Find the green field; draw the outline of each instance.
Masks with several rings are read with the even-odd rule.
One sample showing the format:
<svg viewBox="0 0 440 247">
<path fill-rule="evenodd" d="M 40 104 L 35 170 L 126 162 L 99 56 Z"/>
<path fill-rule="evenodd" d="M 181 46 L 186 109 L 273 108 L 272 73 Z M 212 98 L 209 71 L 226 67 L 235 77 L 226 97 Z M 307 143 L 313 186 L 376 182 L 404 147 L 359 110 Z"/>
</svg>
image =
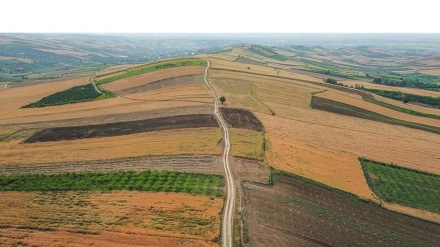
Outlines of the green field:
<svg viewBox="0 0 440 247">
<path fill-rule="evenodd" d="M 98 76 L 96 78 L 102 77 L 108 75 L 115 74 L 115 75 L 100 80 L 97 79 L 95 84 L 100 85 L 118 80 L 138 75 L 155 71 L 169 68 L 185 66 L 206 66 L 206 61 L 199 59 L 188 59 L 186 60 L 180 60 L 165 62 L 157 64 L 153 64 L 134 68 L 123 71 L 126 73 L 120 74 L 121 71 L 113 72 L 110 74 L 106 74 Z"/>
<path fill-rule="evenodd" d="M 440 176 L 421 172 L 400 167 L 389 165 L 368 160 L 360 159 L 365 176 L 370 187 L 376 195 L 385 201 L 399 204 L 411 207 L 430 211 L 436 213 L 440 213 Z"/>
<path fill-rule="evenodd" d="M 41 99 L 36 102 L 24 106 L 21 108 L 31 108 L 51 106 L 62 105 L 66 104 L 82 102 L 95 100 L 100 99 L 104 99 L 114 97 L 114 94 L 110 92 L 105 92 L 102 94 L 96 92 L 92 84 L 88 84 L 81 86 L 76 86 L 66 90 L 52 94 Z"/>
<path fill-rule="evenodd" d="M 363 85 L 355 87 L 358 89 L 376 94 L 380 96 L 381 96 L 392 99 L 402 101 L 406 99 L 409 102 L 417 102 L 429 105 L 433 107 L 435 107 L 440 108 L 440 97 L 435 97 L 419 95 L 401 92 L 402 91 L 394 91 L 365 88 Z"/>
<path fill-rule="evenodd" d="M 92 191 L 125 190 L 178 192 L 207 195 L 222 196 L 223 192 L 224 181 L 222 177 L 217 175 L 195 174 L 177 172 L 144 170 L 143 172 L 125 171 L 108 173 L 66 173 L 49 175 L 41 174 L 0 175 L 0 191 Z"/>
</svg>

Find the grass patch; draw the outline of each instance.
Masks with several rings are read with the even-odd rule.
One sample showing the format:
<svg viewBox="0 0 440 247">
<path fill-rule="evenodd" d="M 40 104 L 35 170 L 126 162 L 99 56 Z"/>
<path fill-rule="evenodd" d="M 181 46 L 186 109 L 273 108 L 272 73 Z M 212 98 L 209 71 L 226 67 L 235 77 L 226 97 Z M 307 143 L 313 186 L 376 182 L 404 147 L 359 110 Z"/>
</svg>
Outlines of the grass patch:
<svg viewBox="0 0 440 247">
<path fill-rule="evenodd" d="M 97 78 L 113 74 L 117 74 L 100 80 L 97 79 L 95 84 L 100 85 L 118 80 L 151 72 L 164 69 L 176 67 L 189 66 L 206 66 L 206 61 L 199 59 L 185 59 L 187 60 L 166 61 L 166 62 L 150 64 L 145 65 L 129 69 L 123 71 L 122 75 L 120 71 L 113 72 L 109 74 L 104 74 L 96 77 Z"/>
<path fill-rule="evenodd" d="M 127 190 L 150 191 L 158 192 L 160 191 L 169 192 L 180 192 L 192 194 L 196 194 L 218 196 L 222 196 L 223 192 L 224 181 L 222 177 L 217 175 L 195 174 L 164 171 L 153 171 L 147 170 L 142 172 L 127 171 L 123 172 L 101 173 L 65 173 L 48 175 L 42 174 L 0 175 L 0 191 L 94 191 Z"/>
<path fill-rule="evenodd" d="M 289 59 L 289 58 L 274 51 L 267 48 L 261 47 L 259 46 L 255 46 L 248 49 L 248 50 L 256 54 L 266 57 L 281 61 L 285 61 Z"/>
<path fill-rule="evenodd" d="M 99 99 L 103 99 L 115 97 L 113 93 L 109 92 L 105 92 L 101 94 L 95 91 L 93 85 L 87 84 L 88 85 L 76 86 L 69 89 L 59 92 L 53 94 L 45 97 L 41 99 L 36 102 L 23 106 L 22 108 L 31 108 L 51 106 L 62 105 L 66 104 L 82 102 L 91 101 Z"/>
<path fill-rule="evenodd" d="M 313 96 L 311 102 L 311 107 L 314 109 L 322 110 L 340 114 L 350 116 L 371 120 L 390 124 L 403 126 L 407 127 L 426 131 L 438 134 L 440 134 L 440 128 L 432 126 L 411 122 L 393 118 L 364 109 L 340 102 L 315 96 Z"/>
<path fill-rule="evenodd" d="M 264 135 L 262 132 L 244 129 L 234 128 L 230 129 L 231 141 L 231 151 L 233 156 L 257 160 L 263 160 L 264 150 Z"/>
<path fill-rule="evenodd" d="M 385 201 L 425 210 L 440 214 L 440 176 L 421 172 L 405 168 L 364 159 L 360 159 L 365 176 L 370 187 L 374 192 L 378 196 Z"/>
</svg>

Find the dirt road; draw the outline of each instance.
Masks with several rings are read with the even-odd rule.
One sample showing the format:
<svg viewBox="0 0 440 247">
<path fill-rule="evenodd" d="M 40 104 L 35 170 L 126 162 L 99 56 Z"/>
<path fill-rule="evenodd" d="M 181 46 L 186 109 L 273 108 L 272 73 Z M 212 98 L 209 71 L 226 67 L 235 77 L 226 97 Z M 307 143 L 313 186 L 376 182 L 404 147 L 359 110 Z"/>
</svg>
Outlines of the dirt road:
<svg viewBox="0 0 440 247">
<path fill-rule="evenodd" d="M 90 79 L 90 82 L 93 86 L 96 92 L 102 94 L 103 94 L 96 85 L 95 81 L 95 77 L 97 72 L 96 71 Z"/>
<path fill-rule="evenodd" d="M 220 124 L 223 131 L 224 147 L 223 156 L 222 160 L 224 165 L 225 175 L 227 187 L 227 193 L 226 202 L 224 208 L 224 213 L 222 223 L 222 247 L 233 247 L 233 222 L 235 198 L 235 190 L 233 178 L 230 167 L 229 162 L 229 153 L 230 149 L 229 130 L 225 121 L 220 113 L 218 105 L 219 100 L 213 88 L 209 83 L 207 78 L 208 70 L 210 66 L 210 62 L 206 59 L 207 63 L 204 74 L 204 81 L 207 86 L 211 92 L 214 99 L 214 114 L 218 120 Z"/>
</svg>

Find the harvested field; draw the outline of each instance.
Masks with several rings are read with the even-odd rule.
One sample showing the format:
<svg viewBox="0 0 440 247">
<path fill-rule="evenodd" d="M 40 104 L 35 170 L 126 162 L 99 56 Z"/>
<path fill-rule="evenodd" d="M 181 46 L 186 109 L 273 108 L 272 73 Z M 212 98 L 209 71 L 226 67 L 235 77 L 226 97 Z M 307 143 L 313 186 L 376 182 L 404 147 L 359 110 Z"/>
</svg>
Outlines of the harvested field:
<svg viewBox="0 0 440 247">
<path fill-rule="evenodd" d="M 116 136 L 155 131 L 168 130 L 173 129 L 192 128 L 215 127 L 219 126 L 212 114 L 199 114 L 197 115 L 184 115 L 142 120 L 126 122 L 117 122 L 98 125 L 78 126 L 53 128 L 49 128 L 37 133 L 23 143 L 47 142 L 54 141 L 71 140 L 106 137 Z"/>
<path fill-rule="evenodd" d="M 0 241 L 6 246 L 36 246 L 57 247 L 65 245 L 71 247 L 95 246 L 100 247 L 105 247 L 112 246 L 117 247 L 140 246 L 144 246 L 167 247 L 171 246 L 186 247 L 212 247 L 217 246 L 216 244 L 211 242 L 200 240 L 146 235 L 127 233 L 121 233 L 102 231 L 98 234 L 85 234 L 81 231 L 69 230 L 43 230 L 23 228 L 15 228 L 11 227 L 0 229 Z"/>
<path fill-rule="evenodd" d="M 15 241 L 9 235 L 10 230 L 12 234 L 18 229 L 40 230 L 44 232 L 61 231 L 67 231 L 71 233 L 81 233 L 83 238 L 88 242 L 94 239 L 99 239 L 102 231 L 106 237 L 109 233 L 124 234 L 133 234 L 139 236 L 153 236 L 194 239 L 212 242 L 218 238 L 220 231 L 220 214 L 222 206 L 222 199 L 208 197 L 174 193 L 152 193 L 132 191 L 86 192 L 1 192 L 3 199 L 0 205 L 0 219 L 2 231 L 2 238 L 8 241 Z M 32 244 L 32 239 L 27 238 L 22 240 Z M 113 238 L 109 238 L 108 242 L 119 242 Z M 69 242 L 61 242 L 60 245 L 65 245 Z"/>
<path fill-rule="evenodd" d="M 222 107 L 220 110 L 227 123 L 228 123 L 230 127 L 235 128 L 240 128 L 252 130 L 257 131 L 264 131 L 264 127 L 258 119 L 253 114 L 253 113 L 247 110 L 241 109 L 228 108 Z"/>
<path fill-rule="evenodd" d="M 204 84 L 192 84 L 188 85 L 181 85 L 164 88 L 158 89 L 152 91 L 148 91 L 122 96 L 123 98 L 128 99 L 135 101 L 141 102 L 146 101 L 156 101 L 171 102 L 173 101 L 178 102 L 208 104 L 212 102 L 212 97 L 209 92 L 207 88 Z"/>
<path fill-rule="evenodd" d="M 231 152 L 232 156 L 250 159 L 255 160 L 263 160 L 264 154 L 264 134 L 261 132 L 251 130 L 243 129 L 232 128 L 230 130 L 231 148 Z"/>
<path fill-rule="evenodd" d="M 412 115 L 400 112 L 387 108 L 371 103 L 365 101 L 358 96 L 354 96 L 343 92 L 331 91 L 325 91 L 327 92 L 320 93 L 314 96 L 317 96 L 331 100 L 340 102 L 351 105 L 354 107 L 360 108 L 386 116 L 392 118 L 409 122 L 411 122 L 423 125 L 427 125 L 435 127 L 440 128 L 440 120 L 417 116 Z"/>
<path fill-rule="evenodd" d="M 148 132 L 129 135 L 99 138 L 95 138 L 66 141 L 58 141 L 55 145 L 51 142 L 21 144 L 20 140 L 5 142 L 0 142 L 0 165 L 33 164 L 39 164 L 107 160 L 149 156 L 188 155 L 219 155 L 220 153 L 217 143 L 221 138 L 221 133 L 218 127 L 214 128 L 180 129 L 171 130 Z"/>
<path fill-rule="evenodd" d="M 167 78 L 145 84 L 132 87 L 117 91 L 115 92 L 119 95 L 123 95 L 132 94 L 148 91 L 166 88 L 179 85 L 184 85 L 199 84 L 203 83 L 203 75 L 201 74 L 196 74 L 192 75 L 188 75 L 178 76 L 170 78 Z"/>
<path fill-rule="evenodd" d="M 407 127 L 431 132 L 433 133 L 440 134 L 440 128 L 432 126 L 417 123 L 409 122 L 402 120 L 397 119 L 390 117 L 371 111 L 351 105 L 336 101 L 315 96 L 312 97 L 311 106 L 314 109 L 322 110 L 339 114 L 371 120 L 395 125 L 399 125 Z"/>
<path fill-rule="evenodd" d="M 111 91 L 119 91 L 130 88 L 143 85 L 148 84 L 152 82 L 159 81 L 164 79 L 177 77 L 182 76 L 201 74 L 203 73 L 204 67 L 198 66 L 188 66 L 184 67 L 178 67 L 161 70 L 155 71 L 148 73 L 128 78 L 123 79 L 116 81 L 103 85 L 104 88 Z"/>
<path fill-rule="evenodd" d="M 362 172 L 357 157 L 363 157 L 384 162 L 397 164 L 401 166 L 436 174 L 440 174 L 440 169 L 438 165 L 440 142 L 440 135 L 414 129 L 372 121 L 319 111 L 303 109 L 294 109 L 299 119 L 290 119 L 258 113 L 256 115 L 262 122 L 266 129 L 266 138 L 270 140 L 268 145 L 280 164 L 286 163 L 292 166 L 298 166 L 299 170 L 309 169 L 320 164 L 323 169 L 320 174 L 333 173 L 333 169 L 340 167 L 329 165 L 336 163 L 342 165 L 341 169 L 350 171 L 354 165 L 358 171 L 356 177 L 362 179 Z M 331 159 L 324 159 L 320 162 L 313 162 L 309 165 L 301 160 L 306 161 L 315 156 L 313 149 L 322 150 L 332 153 L 337 157 L 345 153 L 351 157 L 349 162 L 336 162 Z M 338 173 L 338 176 L 326 181 L 314 179 L 326 184 L 351 180 L 354 175 L 350 173 Z M 313 148 L 308 153 L 296 152 L 298 144 L 306 149 Z M 276 163 L 271 163 L 268 158 L 269 165 L 277 167 Z M 279 143 L 280 146 L 276 147 L 274 143 Z M 297 163 L 289 157 L 297 159 Z"/>
<path fill-rule="evenodd" d="M 361 85 L 367 88 L 368 88 L 391 91 L 401 91 L 401 92 L 413 94 L 425 96 L 440 97 L 440 92 L 426 90 L 414 88 L 402 87 L 395 87 L 384 85 L 371 83 L 363 81 L 357 81 L 359 80 L 354 81 L 350 80 L 342 80 L 344 81 L 340 81 L 340 82 L 349 86 L 355 87 L 357 85 Z"/>
<path fill-rule="evenodd" d="M 166 156 L 146 157 L 105 160 L 82 162 L 49 163 L 47 164 L 26 164 L 8 165 L 0 166 L 0 173 L 5 175 L 30 173 L 35 174 L 52 174 L 70 172 L 104 172 L 125 171 L 129 170 L 136 171 L 143 171 L 147 169 L 156 170 L 178 171 L 192 173 L 201 173 L 221 175 L 225 172 L 219 156 L 202 156 L 198 155 L 188 156 L 180 156 Z M 242 163 L 239 158 L 236 163 Z"/>
<path fill-rule="evenodd" d="M 268 187 L 244 183 L 244 201 L 245 223 L 251 246 L 399 246 L 437 246 L 440 242 L 440 225 L 431 223 L 390 211 L 373 204 L 360 201 L 352 196 L 342 193 L 307 182 L 300 178 L 293 178 L 279 174 L 276 179 L 276 184 L 272 187 Z M 250 189 L 246 189 L 249 185 Z"/>
<path fill-rule="evenodd" d="M 249 181 L 254 182 L 265 184 L 269 184 L 270 174 L 270 169 L 263 161 L 259 161 L 241 158 L 231 157 L 232 165 L 231 167 L 235 177 L 245 181 Z"/>
<path fill-rule="evenodd" d="M 247 58 L 243 57 L 240 57 L 235 60 L 235 62 L 237 62 L 246 64 L 257 65 L 264 66 L 265 64 L 261 62 Z"/>
</svg>

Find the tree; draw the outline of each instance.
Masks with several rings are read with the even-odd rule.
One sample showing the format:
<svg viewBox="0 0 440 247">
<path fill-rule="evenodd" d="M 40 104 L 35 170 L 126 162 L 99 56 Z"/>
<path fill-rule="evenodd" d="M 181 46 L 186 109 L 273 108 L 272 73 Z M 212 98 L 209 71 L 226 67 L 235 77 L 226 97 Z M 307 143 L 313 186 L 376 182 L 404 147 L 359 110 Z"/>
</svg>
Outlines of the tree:
<svg viewBox="0 0 440 247">
<path fill-rule="evenodd" d="M 222 104 L 226 101 L 226 98 L 223 96 L 221 96 L 220 99 L 219 99 Z"/>
<path fill-rule="evenodd" d="M 409 100 L 406 98 L 404 98 L 403 101 L 404 104 L 408 103 Z"/>
<path fill-rule="evenodd" d="M 332 78 L 328 78 L 323 81 L 330 84 L 337 84 L 337 80 Z"/>
</svg>

